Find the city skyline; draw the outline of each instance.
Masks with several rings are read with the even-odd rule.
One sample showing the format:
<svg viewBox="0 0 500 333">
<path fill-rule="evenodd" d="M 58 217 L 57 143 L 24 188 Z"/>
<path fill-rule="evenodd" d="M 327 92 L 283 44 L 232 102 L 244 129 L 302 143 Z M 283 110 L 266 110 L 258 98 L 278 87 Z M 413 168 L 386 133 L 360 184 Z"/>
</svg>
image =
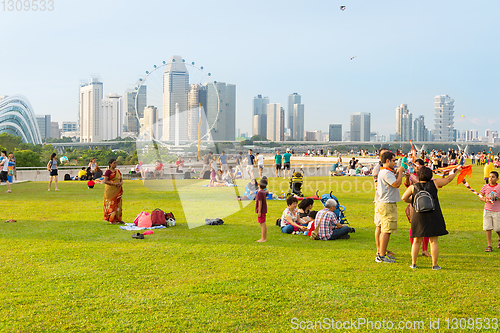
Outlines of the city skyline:
<svg viewBox="0 0 500 333">
<path fill-rule="evenodd" d="M 372 115 L 372 129 L 384 135 L 395 134 L 394 123 L 383 120 L 394 114 L 395 105 L 408 104 L 414 115 L 424 115 L 428 129 L 434 129 L 434 107 L 432 98 L 437 95 L 451 95 L 455 100 L 455 128 L 461 131 L 475 129 L 482 133 L 488 128 L 499 129 L 498 106 L 486 102 L 488 96 L 494 96 L 499 86 L 496 79 L 500 71 L 495 62 L 500 46 L 493 42 L 500 25 L 496 18 L 500 5 L 497 1 L 484 1 L 478 7 L 464 1 L 444 1 L 427 6 L 420 3 L 403 3 L 392 1 L 382 4 L 365 1 L 349 4 L 344 12 L 339 10 L 340 2 L 320 1 L 313 6 L 299 1 L 266 3 L 261 1 L 232 8 L 226 0 L 211 4 L 195 0 L 190 7 L 190 20 L 180 17 L 172 18 L 162 25 L 162 30 L 170 32 L 168 45 L 162 44 L 154 29 L 165 11 L 182 11 L 185 5 L 178 3 L 150 1 L 140 5 L 131 1 L 89 1 L 82 3 L 60 3 L 50 13 L 19 12 L 3 13 L 0 28 L 10 32 L 4 36 L 3 47 L 16 51 L 0 54 L 0 95 L 23 95 L 30 100 L 36 114 L 50 114 L 55 122 L 74 121 L 78 118 L 78 81 L 92 73 L 99 73 L 105 85 L 104 95 L 113 94 L 124 95 L 144 73 L 174 54 L 182 54 L 185 60 L 205 66 L 216 81 L 231 82 L 238 86 L 236 98 L 236 127 L 247 133 L 252 133 L 252 97 L 261 94 L 269 97 L 270 102 L 286 106 L 289 94 L 299 91 L 307 107 L 304 125 L 306 130 L 328 131 L 328 124 L 337 123 L 349 128 L 349 113 L 369 111 Z M 215 24 L 216 31 L 224 30 L 226 43 L 213 43 L 219 38 L 216 34 L 193 44 L 193 38 L 208 21 Z M 131 30 L 129 22 L 146 15 L 151 23 Z M 130 48 L 130 40 L 139 41 L 145 48 Z M 275 21 L 275 16 L 295 18 L 284 23 Z M 405 17 L 409 24 L 402 26 L 393 17 Z M 251 19 L 259 15 L 263 23 L 255 27 Z M 255 40 L 271 46 L 267 48 L 254 48 Z M 295 36 L 289 40 L 282 38 L 284 33 Z M 291 22 L 303 21 L 300 27 Z M 283 52 L 293 48 L 295 52 Z"/>
</svg>

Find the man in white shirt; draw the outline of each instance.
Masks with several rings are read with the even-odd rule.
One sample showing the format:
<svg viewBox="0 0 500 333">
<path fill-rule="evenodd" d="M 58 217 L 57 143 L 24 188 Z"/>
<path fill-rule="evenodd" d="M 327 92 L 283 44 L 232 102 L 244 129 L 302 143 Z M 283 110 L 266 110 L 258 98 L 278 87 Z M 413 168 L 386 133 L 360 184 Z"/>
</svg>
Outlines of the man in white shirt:
<svg viewBox="0 0 500 333">
<path fill-rule="evenodd" d="M 393 263 L 395 261 L 385 256 L 391 233 L 397 231 L 397 202 L 401 200 L 400 197 L 399 188 L 402 183 L 403 174 L 405 170 L 402 166 L 395 172 L 396 161 L 394 153 L 385 150 L 381 157 L 383 164 L 377 178 L 377 190 L 378 200 L 376 203 L 376 212 L 378 213 L 380 220 L 380 237 L 377 254 L 375 262 Z"/>
</svg>

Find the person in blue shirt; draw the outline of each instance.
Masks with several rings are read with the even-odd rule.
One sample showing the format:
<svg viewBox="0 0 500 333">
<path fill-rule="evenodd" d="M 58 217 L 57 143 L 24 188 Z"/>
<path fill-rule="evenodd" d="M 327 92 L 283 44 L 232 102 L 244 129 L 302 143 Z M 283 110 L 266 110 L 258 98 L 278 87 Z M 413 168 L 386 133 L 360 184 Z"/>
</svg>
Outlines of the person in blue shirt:
<svg viewBox="0 0 500 333">
<path fill-rule="evenodd" d="M 288 172 L 289 177 L 291 177 L 291 173 L 290 166 L 291 162 L 290 161 L 291 156 L 290 151 L 291 150 L 287 149 L 285 154 L 283 154 L 284 170 L 284 175 L 283 179 L 286 179 L 287 170 Z"/>
<path fill-rule="evenodd" d="M 219 156 L 218 161 L 219 162 L 221 166 L 221 170 L 223 171 L 223 178 L 226 177 L 229 171 L 227 161 L 227 155 L 225 155 L 225 151 L 222 151 L 222 154 Z"/>
</svg>

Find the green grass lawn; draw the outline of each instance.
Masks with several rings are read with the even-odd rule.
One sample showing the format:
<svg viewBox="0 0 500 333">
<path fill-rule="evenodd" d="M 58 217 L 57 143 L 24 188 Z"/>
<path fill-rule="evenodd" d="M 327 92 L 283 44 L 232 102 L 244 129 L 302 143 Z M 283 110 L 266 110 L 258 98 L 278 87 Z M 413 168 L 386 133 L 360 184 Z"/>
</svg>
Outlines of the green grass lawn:
<svg viewBox="0 0 500 333">
<path fill-rule="evenodd" d="M 391 237 L 389 248 L 397 254 L 396 264 L 375 263 L 372 178 L 352 177 L 308 177 L 303 184 L 307 195 L 313 195 L 318 188 L 322 194 L 332 189 L 346 209 L 347 217 L 356 231 L 349 240 L 313 241 L 302 235 L 283 235 L 274 223 L 286 205 L 284 201 L 268 201 L 268 243 L 256 243 L 260 233 L 253 202 L 240 204 L 231 198 L 235 195 L 234 188 L 205 188 L 200 185 L 208 182 L 181 180 L 176 183 L 179 193 L 164 190 L 168 186 L 144 186 L 141 181 L 126 181 L 124 185 L 124 221 L 131 222 L 140 211 L 158 208 L 175 213 L 178 226 L 160 230 L 142 240 L 131 239 L 132 231 L 125 231 L 102 220 L 102 184 L 90 191 L 83 182 L 60 182 L 61 192 L 47 192 L 47 182 L 14 184 L 11 194 L 5 194 L 6 187 L 1 187 L 0 260 L 0 331 L 30 332 L 81 331 L 199 332 L 222 331 L 271 332 L 294 331 L 302 321 L 321 321 L 326 318 L 342 321 L 363 318 L 373 321 L 411 322 L 423 321 L 426 328 L 413 331 L 438 331 L 429 328 L 429 321 L 440 319 L 440 331 L 467 331 L 471 322 L 457 321 L 457 329 L 453 330 L 453 318 L 500 318 L 499 283 L 500 249 L 485 254 L 486 241 L 482 226 L 482 202 L 462 185 L 451 184 L 440 190 L 439 195 L 449 234 L 440 238 L 440 271 L 431 271 L 431 259 L 419 257 L 417 270 L 410 270 L 409 224 L 404 214 L 405 204 L 399 203 L 399 231 Z M 186 218 L 193 219 L 223 217 L 225 225 L 189 228 Z M 288 187 L 286 180 L 270 178 L 269 189 L 277 193 Z M 469 184 L 478 191 L 483 183 L 481 169 L 476 167 Z M 230 216 L 213 216 L 218 211 L 230 211 Z M 376 331 L 359 326 L 357 331 Z M 17 223 L 2 223 L 12 217 Z M 240 182 L 239 191 L 243 190 L 245 182 Z M 321 208 L 317 201 L 314 208 Z"/>
</svg>

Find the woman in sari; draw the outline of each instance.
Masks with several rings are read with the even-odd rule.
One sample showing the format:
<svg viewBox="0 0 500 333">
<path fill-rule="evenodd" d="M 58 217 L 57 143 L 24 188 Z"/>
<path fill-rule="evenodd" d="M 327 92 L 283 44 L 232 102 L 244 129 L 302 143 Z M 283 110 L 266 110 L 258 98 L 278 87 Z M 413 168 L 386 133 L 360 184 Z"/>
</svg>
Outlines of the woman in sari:
<svg viewBox="0 0 500 333">
<path fill-rule="evenodd" d="M 122 186 L 123 182 L 121 173 L 117 168 L 116 170 L 117 164 L 116 159 L 110 159 L 108 166 L 109 166 L 104 175 L 104 179 L 103 183 L 105 184 L 104 197 L 104 220 L 108 221 L 112 224 L 123 224 L 122 217 L 122 197 L 123 191 Z"/>
</svg>

